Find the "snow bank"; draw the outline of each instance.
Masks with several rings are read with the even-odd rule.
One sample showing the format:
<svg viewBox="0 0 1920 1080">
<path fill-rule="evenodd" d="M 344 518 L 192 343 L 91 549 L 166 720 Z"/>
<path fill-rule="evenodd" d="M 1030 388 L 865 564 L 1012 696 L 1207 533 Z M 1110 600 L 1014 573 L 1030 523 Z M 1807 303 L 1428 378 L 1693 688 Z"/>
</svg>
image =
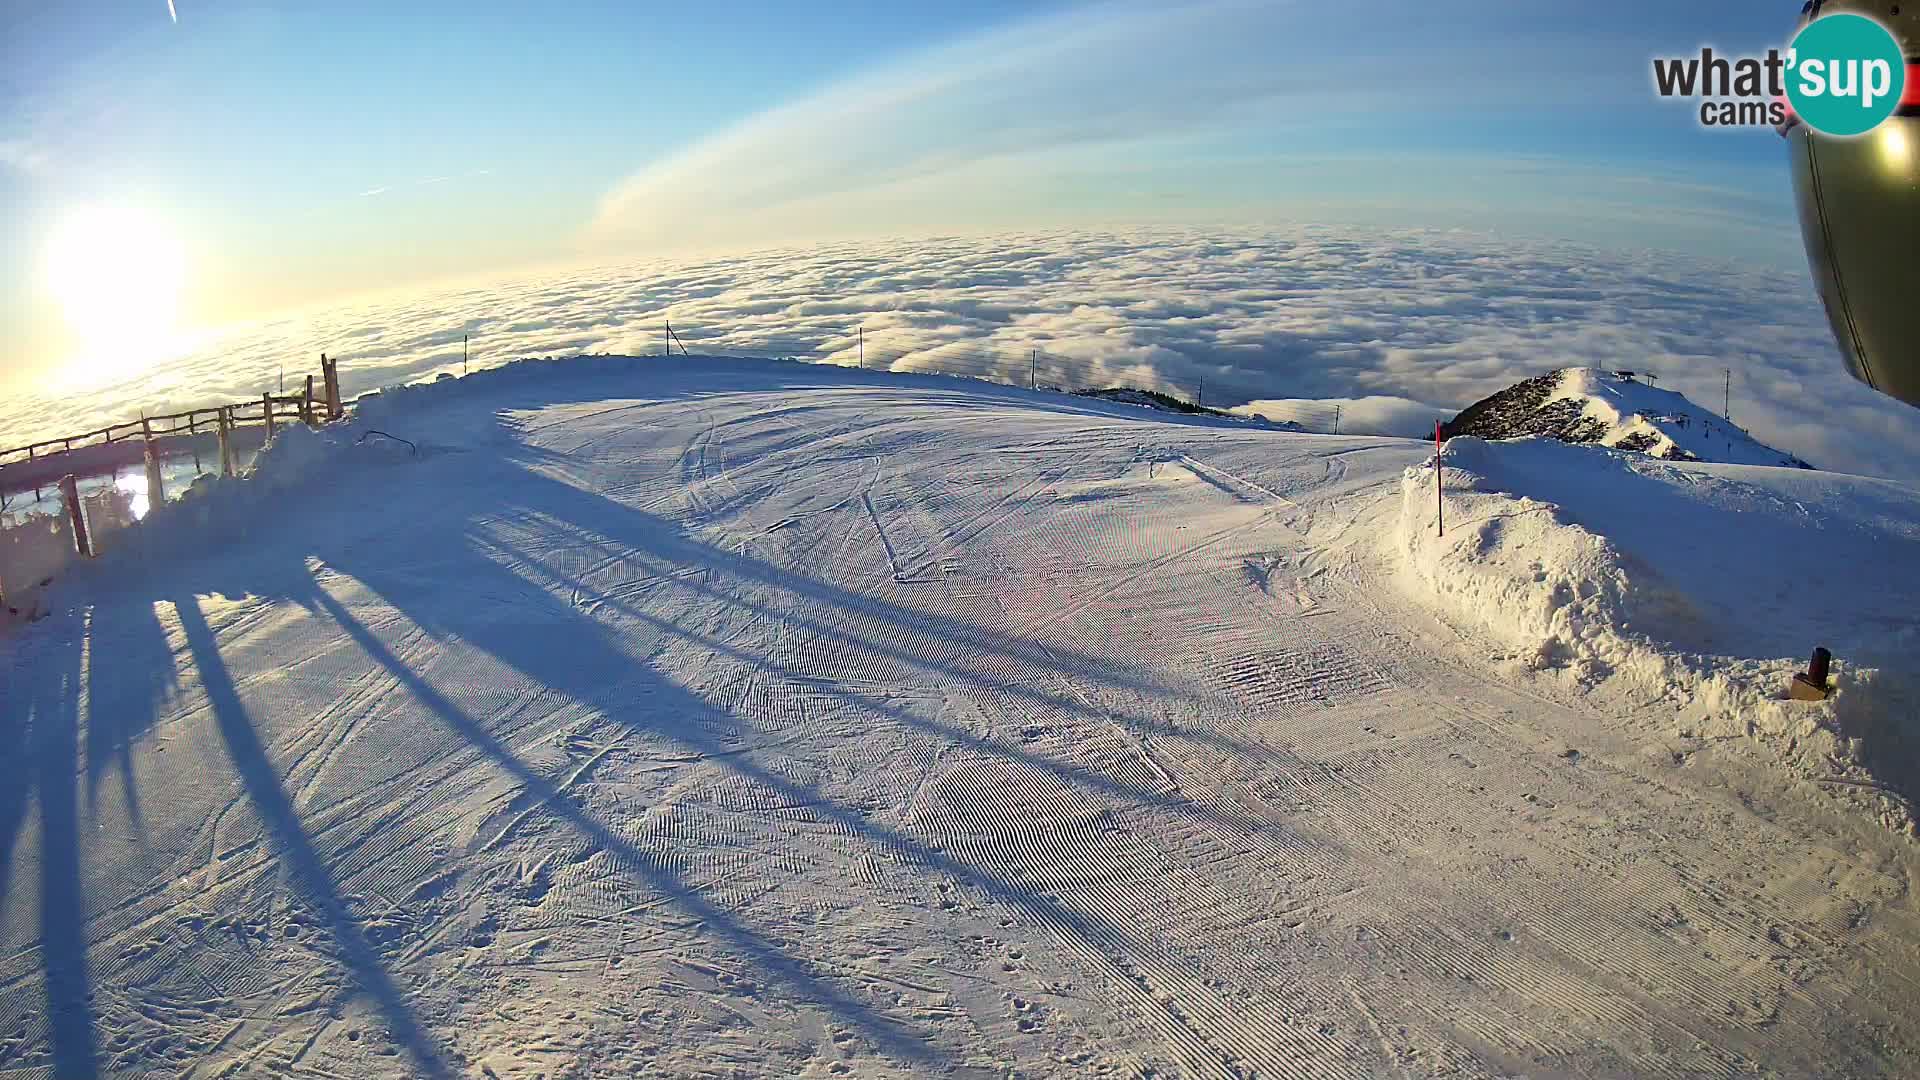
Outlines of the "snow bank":
<svg viewBox="0 0 1920 1080">
<path fill-rule="evenodd" d="M 1920 758 L 1914 718 L 1920 687 L 1920 493 L 1888 481 L 1787 468 L 1666 462 L 1535 438 L 1502 443 L 1460 436 L 1445 447 L 1446 533 L 1436 533 L 1432 463 L 1405 472 L 1397 542 L 1413 590 L 1449 618 L 1497 641 L 1504 660 L 1587 692 L 1604 691 L 1672 707 L 1680 734 L 1760 736 L 1809 774 L 1908 787 Z M 1829 701 L 1811 704 L 1786 700 L 1785 688 L 1817 644 L 1836 655 L 1836 692 Z M 1911 828 L 1911 816 L 1899 808 L 1897 822 Z"/>
</svg>

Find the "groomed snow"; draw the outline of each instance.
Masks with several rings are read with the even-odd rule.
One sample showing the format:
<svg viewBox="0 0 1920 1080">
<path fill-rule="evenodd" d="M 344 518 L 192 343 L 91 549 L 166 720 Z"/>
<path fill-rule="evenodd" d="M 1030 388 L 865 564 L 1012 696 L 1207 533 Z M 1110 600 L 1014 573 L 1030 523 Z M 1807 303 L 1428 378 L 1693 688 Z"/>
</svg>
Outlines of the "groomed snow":
<svg viewBox="0 0 1920 1080">
<path fill-rule="evenodd" d="M 1778 766 L 1757 739 L 1713 739 L 1554 689 L 1553 675 L 1489 672 L 1477 629 L 1454 632 L 1398 589 L 1403 552 L 1389 549 L 1407 475 L 1431 450 L 1415 440 L 1307 435 L 961 380 L 697 357 L 528 363 L 363 400 L 349 423 L 285 434 L 247 479 L 209 482 L 46 594 L 54 614 L 13 632 L 0 667 L 0 961 L 0 1074 L 28 1076 L 1116 1076 L 1911 1075 L 1920 1046 L 1920 959 L 1910 842 Z M 1723 503 L 1790 496 L 1908 545 L 1911 495 L 1893 487 L 1780 488 L 1738 472 L 1687 470 L 1688 479 L 1598 474 L 1593 486 L 1724 484 Z M 1461 521 L 1512 500 L 1488 483 L 1457 498 Z M 1613 564 L 1565 527 L 1541 536 L 1602 571 Z M 1507 450 L 1450 448 L 1461 485 Z M 1689 625 L 1619 583 L 1622 610 Z"/>
</svg>

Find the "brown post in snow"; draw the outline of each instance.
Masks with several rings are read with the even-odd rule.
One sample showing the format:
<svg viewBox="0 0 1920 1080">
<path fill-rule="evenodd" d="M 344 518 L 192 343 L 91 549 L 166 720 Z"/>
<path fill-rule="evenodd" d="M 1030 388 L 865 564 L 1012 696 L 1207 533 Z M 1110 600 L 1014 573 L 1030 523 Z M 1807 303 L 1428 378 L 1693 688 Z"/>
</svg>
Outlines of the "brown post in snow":
<svg viewBox="0 0 1920 1080">
<path fill-rule="evenodd" d="M 270 439 L 275 435 L 276 427 L 274 413 L 274 401 L 271 392 L 263 394 L 263 414 L 267 437 Z"/>
<path fill-rule="evenodd" d="M 77 480 L 73 474 L 67 474 L 60 480 L 60 488 L 70 521 L 74 541 L 77 553 L 84 558 L 92 558 L 94 553 L 77 488 Z"/>
<path fill-rule="evenodd" d="M 310 374 L 306 376 L 304 392 L 300 402 L 301 418 L 308 427 L 317 427 L 316 415 L 313 407 L 314 401 L 314 377 Z"/>
<path fill-rule="evenodd" d="M 337 359 L 328 359 L 323 353 L 321 357 L 328 420 L 332 421 L 340 418 L 342 412 L 338 379 Z"/>
<path fill-rule="evenodd" d="M 1437 418 L 1435 423 L 1436 463 L 1436 489 L 1438 534 L 1444 537 L 1444 481 L 1442 456 L 1444 448 L 1441 423 Z"/>
</svg>

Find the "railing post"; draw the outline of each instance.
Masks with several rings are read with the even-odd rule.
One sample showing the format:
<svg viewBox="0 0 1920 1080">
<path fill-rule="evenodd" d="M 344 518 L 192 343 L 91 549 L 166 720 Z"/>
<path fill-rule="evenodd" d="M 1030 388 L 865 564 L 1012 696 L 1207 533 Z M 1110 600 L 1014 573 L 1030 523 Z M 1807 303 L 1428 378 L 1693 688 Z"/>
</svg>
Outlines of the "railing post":
<svg viewBox="0 0 1920 1080">
<path fill-rule="evenodd" d="M 327 405 L 327 416 L 329 421 L 338 420 L 341 415 L 341 404 L 340 400 L 337 367 L 338 359 L 330 359 L 323 353 L 321 358 L 323 377 L 323 389 Z"/>
<path fill-rule="evenodd" d="M 314 377 L 310 374 L 306 376 L 304 393 L 300 402 L 301 420 L 310 427 L 317 427 L 315 414 L 313 409 L 314 395 Z"/>
<path fill-rule="evenodd" d="M 219 450 L 222 476 L 233 477 L 235 473 L 234 457 L 231 442 L 231 423 L 229 407 L 222 407 L 218 414 L 218 430 Z"/>
<path fill-rule="evenodd" d="M 156 450 L 152 435 L 151 421 L 143 416 L 141 422 L 144 451 L 144 462 L 148 493 L 148 504 L 150 508 L 157 507 L 165 502 L 165 496 L 160 458 Z"/>
<path fill-rule="evenodd" d="M 272 393 L 264 393 L 262 398 L 263 408 L 263 415 L 267 436 L 270 440 L 276 432 L 274 412 L 274 403 Z"/>
<path fill-rule="evenodd" d="M 77 489 L 77 480 L 73 474 L 67 474 L 60 480 L 60 486 L 70 523 L 77 553 L 84 558 L 94 558 L 93 546 L 88 532 L 83 510 Z"/>
</svg>

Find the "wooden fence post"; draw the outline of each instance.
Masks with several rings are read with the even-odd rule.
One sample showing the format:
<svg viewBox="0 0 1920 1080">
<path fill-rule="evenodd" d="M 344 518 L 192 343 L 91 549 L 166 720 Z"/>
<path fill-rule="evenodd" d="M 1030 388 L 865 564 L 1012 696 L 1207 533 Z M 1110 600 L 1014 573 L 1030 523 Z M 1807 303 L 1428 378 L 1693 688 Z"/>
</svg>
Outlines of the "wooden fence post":
<svg viewBox="0 0 1920 1080">
<path fill-rule="evenodd" d="M 94 558 L 93 546 L 87 528 L 82 506 L 77 489 L 77 480 L 73 474 L 67 474 L 60 480 L 60 487 L 70 521 L 74 541 L 77 553 L 84 558 Z"/>
<path fill-rule="evenodd" d="M 276 430 L 274 411 L 274 403 L 272 393 L 263 394 L 262 398 L 264 422 L 268 439 L 274 438 Z"/>
<path fill-rule="evenodd" d="M 231 428 L 230 407 L 222 407 L 218 414 L 218 429 L 219 451 L 222 475 L 229 478 L 235 476 L 235 464 L 231 441 Z"/>
<path fill-rule="evenodd" d="M 313 376 L 310 374 L 306 376 L 304 393 L 300 402 L 300 413 L 302 421 L 311 428 L 317 426 L 313 408 L 314 396 Z"/>
<path fill-rule="evenodd" d="M 343 411 L 340 393 L 338 370 L 338 359 L 326 359 L 323 353 L 323 368 L 325 375 L 325 387 L 328 404 L 329 420 L 337 420 L 341 418 Z"/>
<path fill-rule="evenodd" d="M 165 496 L 160 458 L 156 451 L 152 435 L 151 421 L 143 416 L 141 422 L 144 447 L 144 460 L 148 494 L 148 505 L 150 510 L 164 503 Z"/>
</svg>

